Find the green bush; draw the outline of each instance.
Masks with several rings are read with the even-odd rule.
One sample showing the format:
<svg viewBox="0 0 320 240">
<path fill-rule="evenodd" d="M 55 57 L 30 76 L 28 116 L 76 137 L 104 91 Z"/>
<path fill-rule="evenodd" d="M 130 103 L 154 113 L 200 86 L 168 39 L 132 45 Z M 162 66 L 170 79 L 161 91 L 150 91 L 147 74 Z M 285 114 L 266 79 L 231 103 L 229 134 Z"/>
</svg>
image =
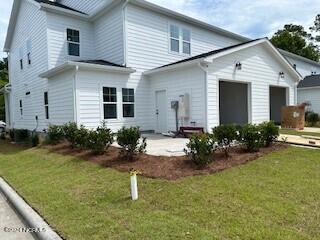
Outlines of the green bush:
<svg viewBox="0 0 320 240">
<path fill-rule="evenodd" d="M 73 144 L 74 147 L 84 148 L 83 149 L 87 147 L 87 145 L 89 134 L 89 130 L 87 129 L 82 125 L 81 124 L 80 128 L 75 131 L 75 136 Z"/>
<path fill-rule="evenodd" d="M 320 119 L 318 114 L 313 112 L 311 112 L 306 115 L 306 120 L 311 126 L 315 126 L 319 121 Z"/>
<path fill-rule="evenodd" d="M 186 149 L 184 150 L 186 154 L 195 164 L 200 166 L 204 166 L 212 162 L 214 158 L 213 152 L 214 153 L 216 149 L 214 141 L 212 135 L 206 134 L 201 134 L 199 135 L 193 135 L 190 139 Z"/>
<path fill-rule="evenodd" d="M 40 142 L 39 135 L 37 133 L 33 133 L 31 139 L 31 143 L 33 148 L 34 147 L 38 146 Z"/>
<path fill-rule="evenodd" d="M 279 134 L 279 127 L 274 124 L 274 122 L 270 121 L 269 122 L 265 122 L 259 125 L 261 132 L 262 137 L 262 141 L 263 141 L 266 147 L 268 147 L 278 138 Z"/>
<path fill-rule="evenodd" d="M 103 123 L 101 127 L 99 127 L 94 131 L 90 131 L 88 137 L 87 145 L 88 149 L 92 150 L 94 153 L 99 154 L 103 154 L 109 147 L 114 141 L 113 136 L 113 132 L 112 134 L 111 130 L 106 127 L 105 123 Z"/>
<path fill-rule="evenodd" d="M 143 138 L 141 143 L 140 141 L 141 135 L 139 127 L 132 127 L 128 128 L 124 127 L 118 131 L 117 136 L 117 140 L 118 144 L 122 147 L 121 154 L 121 156 L 125 157 L 128 160 L 132 161 L 137 153 L 144 153 L 146 149 L 146 138 Z"/>
<path fill-rule="evenodd" d="M 20 143 L 28 143 L 30 139 L 30 134 L 29 130 L 25 129 L 14 129 L 14 141 Z"/>
<path fill-rule="evenodd" d="M 214 139 L 218 144 L 219 148 L 223 150 L 227 158 L 229 155 L 229 151 L 232 144 L 237 138 L 237 130 L 235 125 L 222 125 L 215 127 L 213 130 L 213 135 Z"/>
<path fill-rule="evenodd" d="M 263 141 L 262 134 L 261 134 L 259 126 L 251 124 L 246 124 L 241 128 L 239 138 L 240 143 L 244 145 L 247 151 L 251 152 L 258 151 L 261 146 L 263 145 Z"/>
<path fill-rule="evenodd" d="M 63 126 L 54 125 L 50 125 L 48 129 L 46 140 L 47 143 L 52 144 L 57 144 L 63 140 L 64 138 L 64 133 L 62 127 Z"/>
<path fill-rule="evenodd" d="M 71 144 L 72 148 L 75 148 L 77 145 L 77 133 L 78 129 L 77 124 L 73 122 L 71 122 L 64 124 L 62 127 L 64 138 Z"/>
<path fill-rule="evenodd" d="M 14 141 L 14 129 L 10 129 L 9 132 L 9 136 L 11 141 Z"/>
</svg>

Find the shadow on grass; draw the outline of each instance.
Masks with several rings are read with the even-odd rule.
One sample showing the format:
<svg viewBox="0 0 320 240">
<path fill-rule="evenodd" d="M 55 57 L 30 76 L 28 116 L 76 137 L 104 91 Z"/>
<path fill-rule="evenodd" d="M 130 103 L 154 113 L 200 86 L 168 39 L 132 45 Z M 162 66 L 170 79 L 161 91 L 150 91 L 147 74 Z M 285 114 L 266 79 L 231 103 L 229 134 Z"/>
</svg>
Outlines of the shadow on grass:
<svg viewBox="0 0 320 240">
<path fill-rule="evenodd" d="M 31 147 L 24 144 L 12 143 L 8 141 L 4 140 L 0 140 L 0 154 L 7 155 L 12 155 L 17 154 L 21 152 L 25 151 L 29 149 L 31 149 Z"/>
</svg>

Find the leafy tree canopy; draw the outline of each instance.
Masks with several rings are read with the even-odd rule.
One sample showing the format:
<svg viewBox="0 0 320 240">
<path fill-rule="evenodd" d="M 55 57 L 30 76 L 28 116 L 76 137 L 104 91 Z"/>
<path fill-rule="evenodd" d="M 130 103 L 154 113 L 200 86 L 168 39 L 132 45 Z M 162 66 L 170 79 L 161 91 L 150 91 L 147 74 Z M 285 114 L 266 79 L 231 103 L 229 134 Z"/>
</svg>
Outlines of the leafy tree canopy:
<svg viewBox="0 0 320 240">
<path fill-rule="evenodd" d="M 271 39 L 271 41 L 275 46 L 279 48 L 296 54 L 307 58 L 315 61 L 319 61 L 320 57 L 320 53 L 316 38 L 310 33 L 305 30 L 303 26 L 291 24 L 286 24 L 283 29 L 277 31 Z M 319 18 L 319 24 L 320 22 L 320 16 Z M 317 30 L 312 30 L 315 31 Z"/>
</svg>

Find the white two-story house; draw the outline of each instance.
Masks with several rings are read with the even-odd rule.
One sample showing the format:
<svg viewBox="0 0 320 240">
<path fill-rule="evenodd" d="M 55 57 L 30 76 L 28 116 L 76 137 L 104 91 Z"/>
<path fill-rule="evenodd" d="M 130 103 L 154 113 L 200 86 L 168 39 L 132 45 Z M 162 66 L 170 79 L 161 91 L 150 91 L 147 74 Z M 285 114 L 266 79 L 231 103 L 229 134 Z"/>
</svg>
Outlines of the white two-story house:
<svg viewBox="0 0 320 240">
<path fill-rule="evenodd" d="M 145 131 L 165 132 L 176 129 L 176 125 L 203 127 L 206 131 L 219 124 L 232 123 L 242 124 L 247 122 L 258 123 L 269 120 L 280 121 L 280 108 L 284 105 L 294 105 L 297 100 L 297 85 L 304 75 L 308 75 L 312 72 L 320 72 L 320 64 L 277 49 L 265 38 L 254 40 L 235 34 L 143 0 L 58 0 L 54 1 L 42 0 L 14 0 L 4 51 L 8 52 L 10 83 L 2 90 L 6 97 L 7 123 L 12 128 L 25 128 L 38 131 L 45 129 L 51 124 L 61 124 L 72 121 L 94 129 L 104 121 L 115 131 L 123 126 L 138 126 Z M 179 107 L 177 116 L 175 107 L 177 102 Z"/>
</svg>

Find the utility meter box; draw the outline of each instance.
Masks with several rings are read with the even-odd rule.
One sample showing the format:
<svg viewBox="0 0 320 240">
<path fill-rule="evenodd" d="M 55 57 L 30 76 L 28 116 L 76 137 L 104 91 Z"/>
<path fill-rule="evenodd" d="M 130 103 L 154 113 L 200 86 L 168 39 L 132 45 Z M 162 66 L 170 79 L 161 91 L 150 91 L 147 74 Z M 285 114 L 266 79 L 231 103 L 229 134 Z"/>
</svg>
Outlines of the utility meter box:
<svg viewBox="0 0 320 240">
<path fill-rule="evenodd" d="M 171 104 L 171 109 L 178 110 L 179 105 L 179 101 L 172 101 Z"/>
<path fill-rule="evenodd" d="M 179 98 L 179 110 L 178 115 L 180 119 L 189 119 L 190 117 L 190 95 L 187 93 L 183 94 L 185 95 L 180 95 Z"/>
</svg>

